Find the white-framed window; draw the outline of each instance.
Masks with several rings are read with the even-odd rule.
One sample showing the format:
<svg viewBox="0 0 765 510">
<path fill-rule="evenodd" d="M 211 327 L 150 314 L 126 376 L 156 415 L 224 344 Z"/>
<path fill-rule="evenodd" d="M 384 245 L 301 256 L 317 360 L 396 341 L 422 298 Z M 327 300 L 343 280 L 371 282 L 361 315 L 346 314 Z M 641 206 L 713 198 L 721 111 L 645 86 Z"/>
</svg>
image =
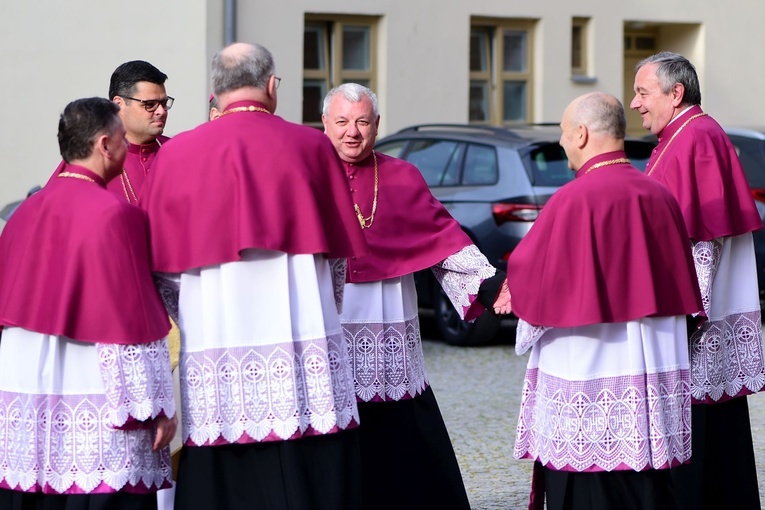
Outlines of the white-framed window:
<svg viewBox="0 0 765 510">
<path fill-rule="evenodd" d="M 590 19 L 582 17 L 574 17 L 572 20 L 571 43 L 571 73 L 572 77 L 580 76 L 584 77 L 590 75 L 589 70 L 588 53 L 589 49 L 588 45 L 589 33 Z"/>
<path fill-rule="evenodd" d="M 322 103 L 327 92 L 333 87 L 346 82 L 356 82 L 375 90 L 377 18 L 361 16 L 337 16 L 314 14 L 305 15 L 304 35 L 303 92 L 303 124 L 322 127 L 321 117 Z"/>
<path fill-rule="evenodd" d="M 533 48 L 533 20 L 503 20 L 474 18 L 471 23 L 470 53 L 469 121 L 472 123 L 498 125 L 516 124 L 532 122 L 533 76 L 532 62 Z"/>
<path fill-rule="evenodd" d="M 624 38 L 624 46 L 625 54 L 643 55 L 648 56 L 658 52 L 657 48 L 658 34 L 654 31 L 649 31 L 625 31 Z"/>
</svg>

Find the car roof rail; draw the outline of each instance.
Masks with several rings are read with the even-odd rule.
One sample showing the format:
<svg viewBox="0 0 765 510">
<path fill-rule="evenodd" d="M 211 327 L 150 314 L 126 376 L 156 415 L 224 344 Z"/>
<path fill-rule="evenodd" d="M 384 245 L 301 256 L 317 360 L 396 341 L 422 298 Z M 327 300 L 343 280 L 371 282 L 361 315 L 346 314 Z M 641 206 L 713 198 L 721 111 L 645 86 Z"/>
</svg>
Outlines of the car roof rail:
<svg viewBox="0 0 765 510">
<path fill-rule="evenodd" d="M 523 139 L 519 135 L 502 127 L 473 124 L 460 124 L 438 123 L 432 124 L 422 124 L 405 127 L 397 132 L 400 133 L 415 131 L 422 131 L 433 130 L 472 133 L 480 133 L 489 134 L 506 138 Z"/>
<path fill-rule="evenodd" d="M 722 125 L 724 131 L 729 135 L 733 135 L 749 137 L 761 140 L 765 138 L 765 129 L 755 127 L 741 126 L 736 126 Z"/>
</svg>

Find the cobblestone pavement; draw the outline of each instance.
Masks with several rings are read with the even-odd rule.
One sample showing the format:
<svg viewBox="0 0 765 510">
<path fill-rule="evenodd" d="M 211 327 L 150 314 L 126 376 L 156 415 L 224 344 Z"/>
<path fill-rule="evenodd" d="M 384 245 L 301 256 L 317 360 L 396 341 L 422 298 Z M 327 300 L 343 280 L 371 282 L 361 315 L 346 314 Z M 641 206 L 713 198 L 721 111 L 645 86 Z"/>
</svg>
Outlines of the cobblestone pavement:
<svg viewBox="0 0 765 510">
<path fill-rule="evenodd" d="M 497 345 L 476 348 L 452 347 L 439 341 L 423 340 L 428 374 L 455 448 L 473 510 L 518 510 L 527 508 L 531 473 L 531 462 L 513 459 L 514 433 L 518 417 L 521 385 L 528 356 L 517 356 L 509 338 L 514 326 L 510 323 L 499 332 Z M 749 403 L 761 499 L 765 503 L 765 393 L 749 396 Z M 434 338 L 427 318 L 423 318 L 423 338 Z"/>
</svg>

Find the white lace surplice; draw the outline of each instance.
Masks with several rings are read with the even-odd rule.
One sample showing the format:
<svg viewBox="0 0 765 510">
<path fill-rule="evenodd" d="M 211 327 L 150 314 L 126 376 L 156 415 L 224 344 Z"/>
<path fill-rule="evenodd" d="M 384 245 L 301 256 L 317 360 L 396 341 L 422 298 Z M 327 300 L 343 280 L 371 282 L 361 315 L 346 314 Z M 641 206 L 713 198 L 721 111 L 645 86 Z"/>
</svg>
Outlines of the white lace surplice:
<svg viewBox="0 0 765 510">
<path fill-rule="evenodd" d="M 435 277 L 460 315 L 464 319 L 468 310 L 475 300 L 482 282 L 496 274 L 496 268 L 490 264 L 486 258 L 475 245 L 469 245 L 431 268 Z"/>
<path fill-rule="evenodd" d="M 346 284 L 345 296 L 341 321 L 349 348 L 356 396 L 361 402 L 411 399 L 426 389 L 428 384 L 420 333 L 416 291 L 412 274 L 376 282 Z"/>
<path fill-rule="evenodd" d="M 350 351 L 356 395 L 360 401 L 395 401 L 414 397 L 426 389 L 428 382 L 423 355 L 418 315 L 417 298 L 413 274 L 375 282 L 346 284 L 344 304 L 341 320 Z M 431 269 L 462 318 L 476 298 L 481 281 L 494 275 L 496 271 L 475 246 L 471 245 L 454 254 Z"/>
<path fill-rule="evenodd" d="M 705 311 L 709 319 L 691 336 L 691 385 L 692 397 L 696 400 L 710 403 L 761 391 L 765 385 L 765 367 L 763 357 L 760 303 L 752 233 L 748 233 L 740 236 L 720 238 L 709 241 L 693 243 L 693 254 Z"/>
<path fill-rule="evenodd" d="M 62 493 L 149 492 L 170 487 L 171 473 L 169 447 L 157 452 L 152 451 L 154 436 L 151 420 L 160 415 L 171 416 L 175 415 L 168 347 L 165 339 L 140 345 L 95 344 L 78 342 L 67 338 L 40 334 L 17 328 L 4 329 L 0 350 L 0 487 L 31 492 Z"/>
<path fill-rule="evenodd" d="M 333 277 L 342 273 L 321 255 L 290 255 L 280 252 L 250 249 L 242 253 L 242 260 L 183 273 L 180 277 L 179 326 L 182 336 L 180 370 L 184 443 L 191 445 L 238 443 L 294 439 L 303 435 L 333 433 L 359 423 L 347 349 L 338 318 Z"/>
<path fill-rule="evenodd" d="M 532 458 L 555 470 L 585 471 L 640 470 L 672 467 L 688 460 L 691 455 L 689 365 L 685 316 L 640 319 L 626 323 L 602 324 L 572 328 L 536 328 L 519 324 L 517 342 L 532 348 L 524 381 L 514 454 L 515 458 Z"/>
</svg>

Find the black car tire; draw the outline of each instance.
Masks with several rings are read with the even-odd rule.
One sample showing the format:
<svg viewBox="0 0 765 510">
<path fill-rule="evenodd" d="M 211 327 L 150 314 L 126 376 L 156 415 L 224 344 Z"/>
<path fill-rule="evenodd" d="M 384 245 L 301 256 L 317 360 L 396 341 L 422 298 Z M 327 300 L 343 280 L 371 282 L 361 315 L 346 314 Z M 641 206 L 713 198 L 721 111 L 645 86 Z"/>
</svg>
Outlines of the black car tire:
<svg viewBox="0 0 765 510">
<path fill-rule="evenodd" d="M 462 320 L 449 299 L 440 286 L 436 284 L 433 289 L 433 307 L 435 323 L 443 339 L 447 344 L 455 346 L 481 346 L 493 343 L 501 324 L 501 319 L 486 311 L 472 323 Z"/>
</svg>

